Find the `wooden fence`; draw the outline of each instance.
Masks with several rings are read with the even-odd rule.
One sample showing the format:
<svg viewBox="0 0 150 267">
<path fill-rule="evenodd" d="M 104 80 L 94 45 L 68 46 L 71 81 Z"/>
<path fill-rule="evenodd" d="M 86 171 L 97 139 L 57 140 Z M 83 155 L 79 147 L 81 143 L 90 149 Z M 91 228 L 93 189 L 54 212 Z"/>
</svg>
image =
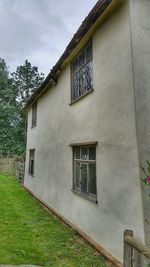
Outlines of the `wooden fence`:
<svg viewBox="0 0 150 267">
<path fill-rule="evenodd" d="M 123 267 L 150 267 L 150 248 L 147 247 L 140 242 L 136 240 L 133 236 L 133 231 L 129 230 L 125 230 L 124 233 L 124 257 L 123 262 L 124 260 Z"/>
<path fill-rule="evenodd" d="M 24 180 L 25 161 L 24 159 L 8 158 L 8 157 L 6 158 L 0 157 L 0 173 L 2 173 L 14 176 L 21 182 L 25 181 Z"/>
</svg>

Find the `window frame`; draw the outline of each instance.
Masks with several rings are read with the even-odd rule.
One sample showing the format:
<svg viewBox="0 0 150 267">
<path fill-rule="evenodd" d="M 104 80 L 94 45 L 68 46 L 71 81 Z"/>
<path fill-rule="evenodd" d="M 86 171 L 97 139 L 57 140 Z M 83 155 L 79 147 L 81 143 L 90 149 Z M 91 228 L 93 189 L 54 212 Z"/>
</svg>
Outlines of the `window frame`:
<svg viewBox="0 0 150 267">
<path fill-rule="evenodd" d="M 35 128 L 37 125 L 37 101 L 35 101 L 32 105 L 32 117 L 31 124 L 31 128 Z"/>
<path fill-rule="evenodd" d="M 96 146 L 97 142 L 94 142 L 90 144 L 89 143 L 85 144 L 75 144 L 71 145 L 72 147 L 72 191 L 77 194 L 93 202 L 98 203 L 97 198 L 97 178 L 96 161 Z M 82 190 L 76 186 L 75 168 L 75 162 L 79 162 L 81 166 L 82 165 L 86 165 L 87 167 L 87 180 L 86 182 L 87 186 L 87 190 L 86 192 Z M 95 194 L 88 192 L 89 180 L 89 165 L 91 164 L 95 164 Z M 88 159 L 86 160 L 81 158 L 81 149 L 83 148 L 87 148 L 88 152 Z M 90 148 L 93 147 L 95 148 L 95 160 L 90 160 L 89 157 L 89 148 Z M 75 148 L 80 148 L 80 158 L 78 159 L 74 157 L 75 152 Z M 82 170 L 80 165 L 80 167 L 80 176 Z M 81 180 L 81 177 L 80 178 Z"/>
<path fill-rule="evenodd" d="M 70 105 L 77 101 L 81 99 L 85 96 L 92 92 L 94 90 L 93 87 L 93 42 L 91 37 L 86 44 L 79 52 L 74 58 L 71 62 L 70 66 L 71 72 L 70 70 L 71 87 L 71 100 Z M 90 89 L 88 91 L 86 87 L 86 91 L 77 97 L 75 98 L 73 98 L 73 76 L 74 78 L 76 74 L 77 74 L 82 70 L 86 68 L 86 67 L 91 61 L 92 67 L 92 77 L 91 81 L 92 85 Z M 86 56 L 85 57 L 85 61 L 82 67 L 81 65 L 80 68 L 75 72 L 73 72 L 73 65 L 76 60 L 79 59 L 79 58 L 82 54 L 91 44 L 91 49 L 92 51 L 91 56 L 90 58 L 86 60 Z M 87 83 L 87 79 L 86 78 L 85 83 Z M 78 87 L 79 85 L 79 80 L 78 82 Z M 86 51 L 85 54 L 86 55 Z"/>
<path fill-rule="evenodd" d="M 29 159 L 28 174 L 33 177 L 34 177 L 35 165 L 35 149 L 30 149 L 29 152 Z"/>
</svg>

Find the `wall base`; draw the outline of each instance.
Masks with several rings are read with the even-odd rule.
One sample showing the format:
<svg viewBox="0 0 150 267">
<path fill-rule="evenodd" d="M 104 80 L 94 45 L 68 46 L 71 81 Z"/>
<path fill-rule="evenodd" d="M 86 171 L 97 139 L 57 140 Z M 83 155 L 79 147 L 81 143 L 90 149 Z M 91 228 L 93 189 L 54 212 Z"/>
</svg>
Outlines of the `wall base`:
<svg viewBox="0 0 150 267">
<path fill-rule="evenodd" d="M 85 240 L 92 246 L 102 255 L 115 266 L 118 267 L 123 267 L 122 263 L 119 261 L 108 252 L 100 245 L 96 242 L 89 236 L 85 233 L 79 228 L 75 225 L 70 222 L 70 221 L 65 218 L 59 213 L 52 208 L 46 203 L 42 200 L 36 195 L 27 187 L 24 185 L 22 186 L 36 199 L 45 207 L 54 214 L 66 224 L 73 229 L 81 236 L 82 236 L 84 240 Z"/>
</svg>

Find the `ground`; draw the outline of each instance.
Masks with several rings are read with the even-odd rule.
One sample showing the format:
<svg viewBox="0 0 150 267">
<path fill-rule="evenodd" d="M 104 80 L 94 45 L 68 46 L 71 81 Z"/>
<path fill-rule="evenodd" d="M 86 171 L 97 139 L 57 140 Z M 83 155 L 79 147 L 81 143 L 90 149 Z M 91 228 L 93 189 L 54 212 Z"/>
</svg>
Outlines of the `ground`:
<svg viewBox="0 0 150 267">
<path fill-rule="evenodd" d="M 20 264 L 28 264 L 41 265 L 47 267 L 106 267 L 110 266 L 98 252 L 97 252 L 89 245 L 73 230 L 66 225 L 52 214 L 51 214 L 36 200 L 21 186 L 15 178 L 5 175 L 0 175 L 0 227 L 1 231 L 0 246 L 0 264 L 12 264 L 16 265 Z"/>
</svg>

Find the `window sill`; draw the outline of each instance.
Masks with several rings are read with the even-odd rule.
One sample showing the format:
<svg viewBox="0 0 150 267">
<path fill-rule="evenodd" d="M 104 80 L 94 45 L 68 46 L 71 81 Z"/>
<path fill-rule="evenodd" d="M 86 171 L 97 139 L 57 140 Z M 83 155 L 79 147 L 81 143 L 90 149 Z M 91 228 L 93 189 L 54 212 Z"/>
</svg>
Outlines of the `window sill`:
<svg viewBox="0 0 150 267">
<path fill-rule="evenodd" d="M 78 98 L 70 102 L 69 105 L 71 105 L 77 102 L 87 95 L 94 91 L 93 87 L 92 89 L 87 92 L 86 93 L 82 95 Z"/>
<path fill-rule="evenodd" d="M 75 189 L 71 189 L 72 192 L 90 201 L 96 204 L 98 203 L 98 202 L 97 198 L 91 196 L 85 193 L 79 191 Z"/>
<path fill-rule="evenodd" d="M 35 128 L 37 125 L 33 126 L 31 126 L 31 129 Z"/>
<path fill-rule="evenodd" d="M 33 175 L 29 173 L 28 174 L 30 177 L 34 178 L 34 175 Z"/>
</svg>

